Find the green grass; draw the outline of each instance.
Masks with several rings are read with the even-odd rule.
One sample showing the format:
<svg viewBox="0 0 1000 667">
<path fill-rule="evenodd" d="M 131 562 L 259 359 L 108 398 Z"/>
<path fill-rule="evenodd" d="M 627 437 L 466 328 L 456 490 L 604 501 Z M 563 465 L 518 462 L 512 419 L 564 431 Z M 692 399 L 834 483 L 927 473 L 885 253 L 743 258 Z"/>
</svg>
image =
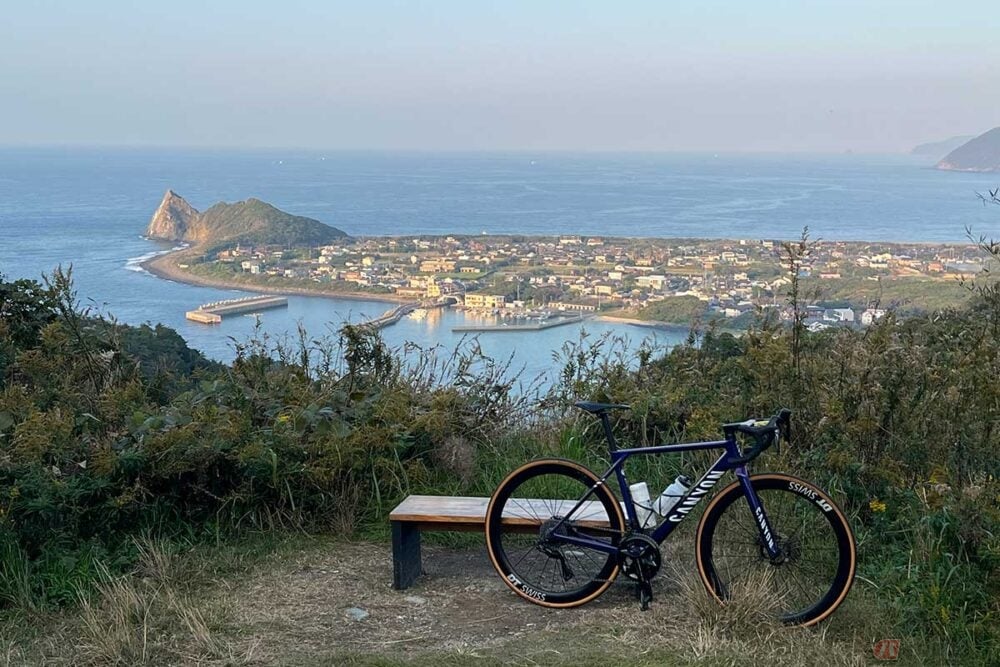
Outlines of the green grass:
<svg viewBox="0 0 1000 667">
<path fill-rule="evenodd" d="M 697 319 L 701 319 L 707 314 L 707 303 L 693 296 L 682 296 L 678 297 L 667 297 L 659 301 L 652 302 L 635 312 L 623 312 L 622 316 L 643 320 L 667 322 L 673 324 L 689 324 Z"/>
<path fill-rule="evenodd" d="M 972 293 L 962 286 L 956 278 L 935 279 L 911 277 L 886 277 L 879 281 L 873 281 L 862 278 L 847 278 L 836 280 L 824 280 L 806 279 L 802 281 L 804 291 L 818 290 L 819 300 L 829 302 L 845 302 L 856 308 L 864 308 L 877 304 L 882 308 L 894 307 L 903 312 L 921 311 L 930 312 L 943 309 L 960 307 L 970 299 Z"/>
</svg>

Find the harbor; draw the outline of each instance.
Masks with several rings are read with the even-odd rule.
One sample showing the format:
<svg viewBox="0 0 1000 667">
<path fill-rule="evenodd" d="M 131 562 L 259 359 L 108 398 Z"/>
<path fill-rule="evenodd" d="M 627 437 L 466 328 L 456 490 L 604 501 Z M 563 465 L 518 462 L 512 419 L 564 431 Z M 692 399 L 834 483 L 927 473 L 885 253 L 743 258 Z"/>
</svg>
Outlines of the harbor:
<svg viewBox="0 0 1000 667">
<path fill-rule="evenodd" d="M 237 299 L 225 300 L 203 304 L 194 310 L 186 312 L 185 317 L 191 321 L 207 324 L 219 324 L 225 316 L 259 312 L 265 310 L 287 307 L 287 298 L 282 296 L 251 296 Z"/>
<path fill-rule="evenodd" d="M 404 317 L 408 316 L 415 321 L 422 321 L 427 318 L 429 311 L 436 309 L 443 309 L 453 304 L 453 299 L 446 297 L 435 301 L 413 302 L 400 305 L 387 311 L 380 316 L 364 322 L 362 326 L 380 329 L 396 324 Z"/>
</svg>

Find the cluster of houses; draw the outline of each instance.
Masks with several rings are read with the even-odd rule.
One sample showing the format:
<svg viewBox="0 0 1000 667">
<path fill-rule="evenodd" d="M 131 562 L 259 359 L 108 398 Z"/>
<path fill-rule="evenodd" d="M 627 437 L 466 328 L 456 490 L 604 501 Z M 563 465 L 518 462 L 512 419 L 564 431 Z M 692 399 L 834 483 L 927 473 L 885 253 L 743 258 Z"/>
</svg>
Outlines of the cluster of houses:
<svg viewBox="0 0 1000 667">
<path fill-rule="evenodd" d="M 707 310 L 732 319 L 760 308 L 783 308 L 790 279 L 782 243 L 769 240 L 722 240 L 610 239 L 569 236 L 550 238 L 526 237 L 444 237 L 351 239 L 317 248 L 237 247 L 219 252 L 216 261 L 230 264 L 234 271 L 318 283 L 343 282 L 360 291 L 387 292 L 414 299 L 452 298 L 468 308 L 499 309 L 540 307 L 583 312 L 616 309 L 638 310 L 663 299 L 690 297 L 704 302 Z M 980 268 L 973 247 L 832 242 L 813 244 L 794 263 L 800 277 L 829 281 L 849 278 L 880 281 L 883 277 L 913 277 L 975 272 Z M 813 308 L 808 314 L 807 325 L 814 329 L 836 326 L 866 326 L 885 314 L 877 308 Z"/>
</svg>

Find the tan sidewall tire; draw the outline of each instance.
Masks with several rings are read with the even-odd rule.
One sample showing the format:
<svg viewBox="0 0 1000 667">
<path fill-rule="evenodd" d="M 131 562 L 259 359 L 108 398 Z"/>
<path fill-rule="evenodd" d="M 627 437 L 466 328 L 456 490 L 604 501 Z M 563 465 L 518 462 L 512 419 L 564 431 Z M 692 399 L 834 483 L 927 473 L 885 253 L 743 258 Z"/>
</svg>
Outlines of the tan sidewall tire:
<svg viewBox="0 0 1000 667">
<path fill-rule="evenodd" d="M 570 468 L 584 475 L 596 484 L 600 482 L 598 476 L 590 470 L 576 462 L 564 459 L 551 458 L 535 460 L 521 466 L 509 474 L 497 488 L 490 500 L 487 510 L 484 531 L 486 538 L 488 555 L 496 571 L 507 586 L 525 600 L 541 606 L 553 608 L 571 608 L 585 604 L 601 595 L 615 581 L 621 567 L 617 563 L 602 585 L 597 590 L 578 600 L 567 602 L 550 602 L 536 599 L 526 594 L 511 582 L 495 555 L 490 533 L 491 518 L 500 492 L 515 478 L 527 471 L 545 465 L 558 465 Z M 626 521 L 619 502 L 603 483 L 595 493 L 605 493 L 610 495 L 619 523 L 619 527 L 624 531 Z"/>
<path fill-rule="evenodd" d="M 845 526 L 849 548 L 849 570 L 846 583 L 837 598 L 818 616 L 798 625 L 806 627 L 819 623 L 835 611 L 844 600 L 852 587 L 856 571 L 857 561 L 856 543 L 849 523 L 838 505 L 824 492 L 812 483 L 790 475 L 775 473 L 766 473 L 750 476 L 751 482 L 770 480 L 776 480 L 803 485 L 816 492 L 817 497 L 829 504 L 838 520 Z M 724 488 L 712 499 L 702 516 L 698 526 L 695 540 L 696 552 L 696 563 L 702 583 L 711 596 L 721 604 L 725 603 L 717 595 L 703 564 L 702 542 L 707 519 L 718 504 L 733 494 L 743 496 L 738 479 Z"/>
</svg>

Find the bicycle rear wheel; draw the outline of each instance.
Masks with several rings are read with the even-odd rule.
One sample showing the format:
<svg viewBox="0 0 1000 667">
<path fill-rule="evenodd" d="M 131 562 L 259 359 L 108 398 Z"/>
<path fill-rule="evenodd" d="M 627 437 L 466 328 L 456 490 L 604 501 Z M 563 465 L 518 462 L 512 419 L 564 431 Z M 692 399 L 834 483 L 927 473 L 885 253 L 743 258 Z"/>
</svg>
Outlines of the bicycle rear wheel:
<svg viewBox="0 0 1000 667">
<path fill-rule="evenodd" d="M 812 625 L 829 616 L 845 598 L 853 582 L 856 564 L 856 549 L 852 532 L 842 512 L 826 494 L 808 482 L 784 474 L 766 474 L 751 476 L 751 483 L 766 513 L 773 537 L 782 554 L 775 561 L 769 557 L 757 521 L 750 510 L 739 482 L 735 482 L 719 493 L 706 510 L 698 527 L 696 553 L 700 575 L 709 593 L 722 603 L 739 595 L 763 595 L 762 602 L 774 610 L 783 622 L 794 625 Z"/>
<path fill-rule="evenodd" d="M 574 462 L 560 459 L 545 459 L 531 462 L 512 472 L 500 485 L 491 499 L 486 516 L 487 548 L 495 569 L 514 592 L 532 603 L 550 607 L 570 607 L 583 604 L 602 594 L 618 575 L 619 561 L 616 548 L 624 532 L 625 519 L 618 501 L 594 473 Z M 559 536 L 587 537 L 608 550 L 560 541 Z M 595 489 L 578 509 L 571 511 L 591 488 Z"/>
</svg>

